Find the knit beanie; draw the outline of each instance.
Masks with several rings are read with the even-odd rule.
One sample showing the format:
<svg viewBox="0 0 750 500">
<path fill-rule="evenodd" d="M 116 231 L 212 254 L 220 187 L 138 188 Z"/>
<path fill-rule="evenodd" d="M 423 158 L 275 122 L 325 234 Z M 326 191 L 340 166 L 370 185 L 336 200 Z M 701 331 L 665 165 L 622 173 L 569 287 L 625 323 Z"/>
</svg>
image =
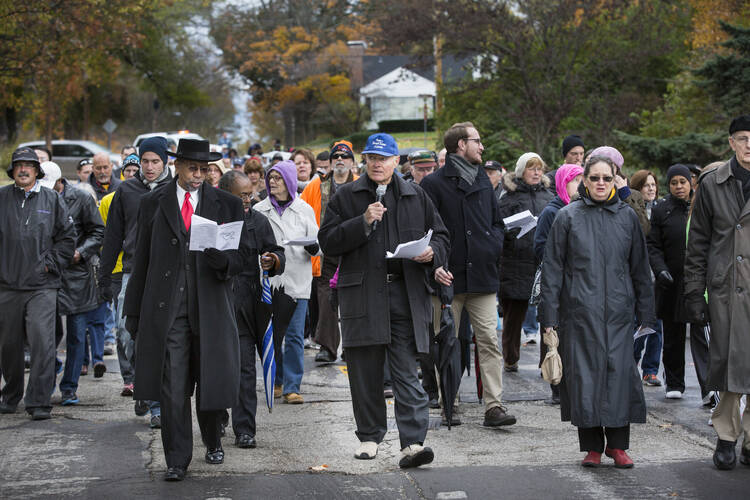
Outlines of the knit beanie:
<svg viewBox="0 0 750 500">
<path fill-rule="evenodd" d="M 592 151 L 588 157 L 603 156 L 612 160 L 618 169 L 621 169 L 624 163 L 624 159 L 622 155 L 618 150 L 613 147 L 609 146 L 600 146 Z"/>
<path fill-rule="evenodd" d="M 544 163 L 541 157 L 536 153 L 530 152 L 522 154 L 516 162 L 515 173 L 516 178 L 521 178 L 523 175 L 527 164 L 529 160 L 533 158 L 537 158 L 540 162 Z"/>
<path fill-rule="evenodd" d="M 139 157 L 142 162 L 143 154 L 147 152 L 153 152 L 161 158 L 166 168 L 168 162 L 167 155 L 168 144 L 166 138 L 159 136 L 146 138 L 139 146 Z"/>
<path fill-rule="evenodd" d="M 569 135 L 563 140 L 562 147 L 562 155 L 564 159 L 570 150 L 575 147 L 578 146 L 584 147 L 584 143 L 581 137 L 577 135 Z"/>
<path fill-rule="evenodd" d="M 690 170 L 686 165 L 680 164 L 675 164 L 670 166 L 667 172 L 666 176 L 667 186 L 673 177 L 678 176 L 683 176 L 689 183 L 691 179 L 691 174 Z"/>
</svg>

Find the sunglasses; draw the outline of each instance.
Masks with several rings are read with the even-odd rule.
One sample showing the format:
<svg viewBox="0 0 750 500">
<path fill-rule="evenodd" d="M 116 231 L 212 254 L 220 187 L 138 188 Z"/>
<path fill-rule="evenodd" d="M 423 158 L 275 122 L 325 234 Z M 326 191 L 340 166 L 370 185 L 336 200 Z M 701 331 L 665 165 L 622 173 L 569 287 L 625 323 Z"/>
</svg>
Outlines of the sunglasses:
<svg viewBox="0 0 750 500">
<path fill-rule="evenodd" d="M 596 183 L 600 181 L 601 180 L 605 182 L 605 183 L 609 183 L 613 181 L 614 177 L 610 176 L 589 176 L 589 180 L 594 183 Z"/>
<path fill-rule="evenodd" d="M 336 160 L 341 159 L 345 159 L 350 158 L 350 156 L 346 154 L 335 154 L 331 156 L 331 159 Z"/>
</svg>

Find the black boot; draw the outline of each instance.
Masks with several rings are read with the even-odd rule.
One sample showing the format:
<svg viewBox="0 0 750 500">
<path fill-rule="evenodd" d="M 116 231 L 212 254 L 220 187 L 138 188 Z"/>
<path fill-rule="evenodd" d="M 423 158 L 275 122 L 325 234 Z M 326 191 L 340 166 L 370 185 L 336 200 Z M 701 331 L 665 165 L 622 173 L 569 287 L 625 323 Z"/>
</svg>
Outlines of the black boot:
<svg viewBox="0 0 750 500">
<path fill-rule="evenodd" d="M 734 468 L 736 463 L 736 453 L 735 451 L 736 441 L 728 441 L 719 439 L 713 457 L 713 461 L 718 470 L 730 470 Z"/>
<path fill-rule="evenodd" d="M 740 459 L 740 463 L 744 464 L 742 465 L 750 466 L 750 449 L 744 447 L 744 444 L 743 447 L 741 451 Z"/>
</svg>

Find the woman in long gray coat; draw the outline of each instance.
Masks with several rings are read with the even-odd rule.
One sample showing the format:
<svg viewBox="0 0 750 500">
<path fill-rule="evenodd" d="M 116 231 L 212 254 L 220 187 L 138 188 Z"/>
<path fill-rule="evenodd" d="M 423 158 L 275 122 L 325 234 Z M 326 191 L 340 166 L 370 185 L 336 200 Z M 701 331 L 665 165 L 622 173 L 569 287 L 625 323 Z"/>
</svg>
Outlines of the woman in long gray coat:
<svg viewBox="0 0 750 500">
<path fill-rule="evenodd" d="M 632 354 L 635 316 L 642 326 L 654 327 L 653 296 L 645 238 L 635 212 L 617 196 L 614 186 L 616 167 L 609 158 L 594 155 L 584 166 L 584 180 L 580 190 L 582 196 L 559 211 L 548 237 L 544 255 L 541 300 L 541 322 L 546 331 L 558 328 L 563 366 L 563 378 L 560 389 L 562 419 L 578 427 L 580 450 L 588 452 L 582 466 L 599 466 L 602 451 L 614 459 L 616 468 L 629 468 L 634 464 L 625 451 L 629 446 L 630 423 L 645 423 L 646 407 L 640 379 Z"/>
</svg>

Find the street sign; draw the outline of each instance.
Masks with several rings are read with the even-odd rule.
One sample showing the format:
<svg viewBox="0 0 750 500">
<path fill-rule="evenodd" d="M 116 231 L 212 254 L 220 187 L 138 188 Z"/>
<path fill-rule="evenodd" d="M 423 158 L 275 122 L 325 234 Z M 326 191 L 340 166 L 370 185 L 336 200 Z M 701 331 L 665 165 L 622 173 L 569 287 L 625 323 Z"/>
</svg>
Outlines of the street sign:
<svg viewBox="0 0 750 500">
<path fill-rule="evenodd" d="M 108 134 L 112 134 L 117 127 L 117 125 L 113 120 L 109 119 L 102 125 L 102 127 L 105 131 Z"/>
</svg>

